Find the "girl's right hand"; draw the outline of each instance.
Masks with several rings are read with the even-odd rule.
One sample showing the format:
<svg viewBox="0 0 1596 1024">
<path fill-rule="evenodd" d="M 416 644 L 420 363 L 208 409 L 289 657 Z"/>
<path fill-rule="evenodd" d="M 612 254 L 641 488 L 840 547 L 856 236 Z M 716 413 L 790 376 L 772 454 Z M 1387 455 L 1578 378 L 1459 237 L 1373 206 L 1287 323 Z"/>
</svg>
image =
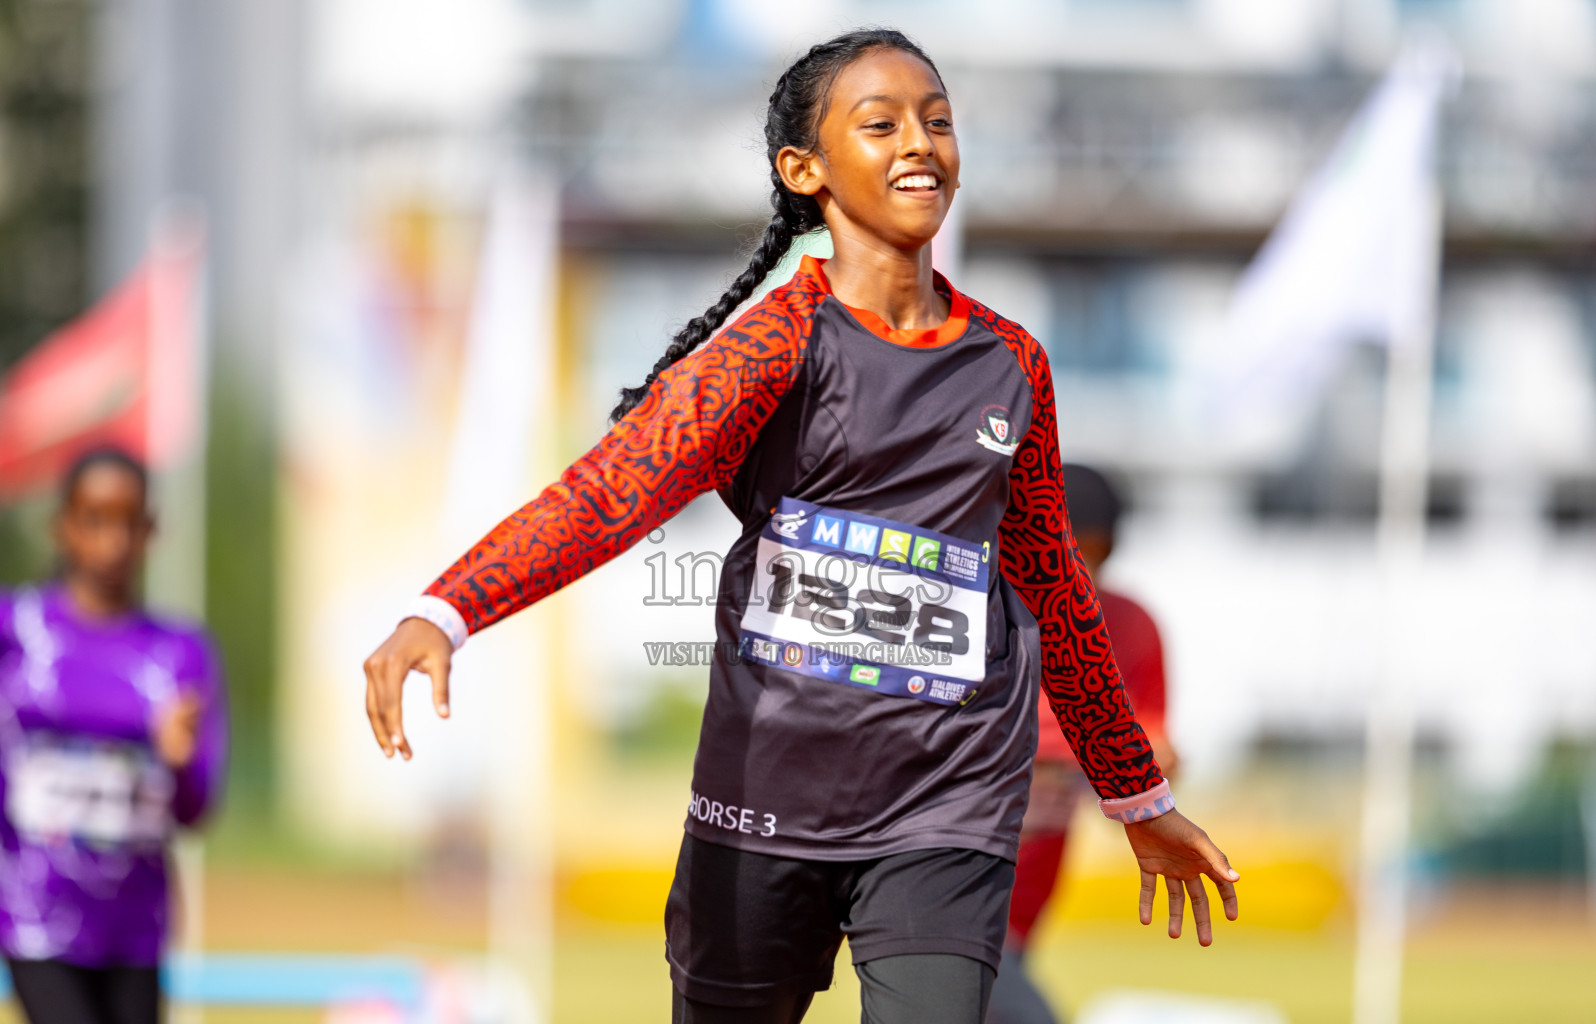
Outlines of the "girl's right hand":
<svg viewBox="0 0 1596 1024">
<path fill-rule="evenodd" d="M 366 709 L 374 734 L 385 755 L 391 758 L 397 750 L 406 761 L 413 755 L 404 733 L 402 718 L 402 686 L 411 671 L 421 671 L 431 677 L 434 707 L 439 717 L 449 717 L 449 678 L 453 649 L 451 642 L 442 630 L 423 619 L 407 618 L 400 623 L 389 637 L 363 664 L 367 680 Z"/>
</svg>

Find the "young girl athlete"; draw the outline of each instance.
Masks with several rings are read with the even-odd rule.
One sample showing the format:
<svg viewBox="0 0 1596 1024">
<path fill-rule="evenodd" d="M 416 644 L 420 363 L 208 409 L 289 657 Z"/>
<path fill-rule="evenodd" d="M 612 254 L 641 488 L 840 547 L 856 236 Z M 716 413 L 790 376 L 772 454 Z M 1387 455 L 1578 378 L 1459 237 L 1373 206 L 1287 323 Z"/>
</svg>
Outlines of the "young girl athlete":
<svg viewBox="0 0 1596 1024">
<path fill-rule="evenodd" d="M 194 825 L 216 799 L 222 783 L 228 733 L 219 660 L 203 630 L 156 620 L 139 609 L 137 587 L 151 529 L 145 468 L 119 450 L 96 450 L 81 457 L 66 475 L 54 532 L 63 570 L 59 581 L 0 594 L 0 941 L 22 1009 L 33 1024 L 157 1024 L 161 1000 L 157 973 L 169 917 L 166 846 L 175 824 Z"/>
<path fill-rule="evenodd" d="M 436 712 L 447 715 L 450 655 L 473 633 L 542 598 L 623 551 L 698 495 L 715 489 L 744 525 L 725 562 L 717 606 L 717 640 L 684 837 L 665 918 L 676 1022 L 796 1022 L 830 978 L 842 936 L 848 937 L 868 1022 L 980 1024 L 1001 954 L 1017 844 L 1037 737 L 1037 678 L 1109 817 L 1122 821 L 1142 871 L 1141 920 L 1150 922 L 1155 876 L 1166 877 L 1175 937 L 1188 892 L 1202 945 L 1212 940 L 1202 873 L 1212 877 L 1233 920 L 1236 874 L 1204 832 L 1177 812 L 1146 737 L 1125 698 L 1090 579 L 1081 566 L 1066 521 L 1050 375 L 1041 346 L 1021 328 L 956 291 L 932 269 L 929 243 L 946 217 L 960 170 L 949 97 L 930 58 L 897 31 L 854 31 L 810 49 L 776 82 L 765 127 L 775 213 L 748 267 L 714 306 L 679 333 L 642 386 L 624 391 L 610 432 L 537 498 L 507 519 L 442 575 L 366 663 L 368 717 L 385 755 L 412 756 L 400 716 L 401 683 L 412 668 L 431 675 Z M 828 262 L 806 258 L 795 276 L 715 335 L 801 233 L 827 227 L 836 253 Z"/>
</svg>

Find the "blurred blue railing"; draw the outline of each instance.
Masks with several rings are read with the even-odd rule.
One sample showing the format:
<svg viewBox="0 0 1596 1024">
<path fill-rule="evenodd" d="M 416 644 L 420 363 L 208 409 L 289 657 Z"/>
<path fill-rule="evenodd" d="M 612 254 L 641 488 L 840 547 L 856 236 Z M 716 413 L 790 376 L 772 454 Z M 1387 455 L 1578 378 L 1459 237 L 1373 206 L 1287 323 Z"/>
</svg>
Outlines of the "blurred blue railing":
<svg viewBox="0 0 1596 1024">
<path fill-rule="evenodd" d="M 290 1007 L 318 1007 L 375 1000 L 392 1006 L 408 1020 L 420 1020 L 426 1004 L 426 968 L 420 961 L 398 956 L 353 956 L 298 954 L 213 953 L 200 956 L 176 955 L 162 967 L 164 992 L 171 1001 L 211 1006 Z M 0 999 L 11 995 L 9 972 L 0 971 Z"/>
</svg>

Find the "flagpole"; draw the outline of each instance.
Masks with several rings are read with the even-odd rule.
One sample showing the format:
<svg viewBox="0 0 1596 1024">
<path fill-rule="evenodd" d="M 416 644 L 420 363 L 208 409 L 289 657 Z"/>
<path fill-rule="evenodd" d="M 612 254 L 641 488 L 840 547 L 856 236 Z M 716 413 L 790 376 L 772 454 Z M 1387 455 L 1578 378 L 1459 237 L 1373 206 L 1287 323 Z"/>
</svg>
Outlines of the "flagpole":
<svg viewBox="0 0 1596 1024">
<path fill-rule="evenodd" d="M 1366 717 L 1357 938 L 1354 972 L 1354 1024 L 1396 1024 L 1400 1021 L 1407 896 L 1407 862 L 1412 799 L 1413 744 L 1415 716 L 1411 641 L 1425 541 L 1430 418 L 1433 395 L 1433 355 L 1441 237 L 1439 188 L 1432 179 L 1426 194 L 1411 213 L 1417 220 L 1403 270 L 1413 287 L 1400 297 L 1389 345 L 1381 438 L 1377 559 L 1381 606 L 1381 669 Z"/>
<path fill-rule="evenodd" d="M 145 582 L 146 600 L 157 608 L 199 621 L 204 617 L 206 596 L 208 403 L 210 362 L 205 221 L 199 204 L 186 200 L 167 201 L 152 217 L 149 235 L 150 255 L 146 414 L 146 455 L 152 465 L 159 536 L 150 553 Z M 173 845 L 182 920 L 178 948 L 193 959 L 203 950 L 205 855 L 203 839 L 197 832 L 179 832 Z M 180 1024 L 203 1024 L 204 1008 L 196 1004 L 175 1007 L 174 1018 Z"/>
<path fill-rule="evenodd" d="M 554 859 L 550 713 L 554 678 L 548 667 L 554 637 L 546 613 L 528 619 L 516 667 L 501 677 L 519 681 L 511 712 L 501 718 L 494 748 L 494 771 L 490 796 L 489 949 L 498 964 L 509 966 L 514 984 L 508 998 L 525 1001 L 512 1009 L 512 1019 L 539 1024 L 553 1019 L 553 863 Z M 520 245 L 525 262 L 515 268 L 528 277 L 512 285 L 531 294 L 516 343 L 528 350 L 529 377 L 517 386 L 518 399 L 526 404 L 524 464 L 520 469 L 536 480 L 553 478 L 549 441 L 555 429 L 549 380 L 553 371 L 555 286 L 558 269 L 559 194 L 556 176 L 548 166 L 516 159 L 505 187 L 514 190 L 513 214 L 500 229 L 522 234 Z"/>
<path fill-rule="evenodd" d="M 145 597 L 157 608 L 198 619 L 203 617 L 205 604 L 206 500 L 206 438 L 208 431 L 209 354 L 205 292 L 204 219 L 197 204 L 185 200 L 167 203 L 153 216 L 150 232 L 149 329 L 145 439 L 146 456 L 154 471 L 158 540 L 151 550 L 145 581 Z M 185 285 L 191 272 L 195 276 L 192 291 Z"/>
<path fill-rule="evenodd" d="M 1219 364 L 1207 389 L 1221 427 L 1238 447 L 1288 444 L 1315 392 L 1324 386 L 1344 347 L 1362 338 L 1386 343 L 1388 357 L 1379 456 L 1379 509 L 1376 544 L 1379 670 L 1365 712 L 1365 773 L 1362 797 L 1353 1002 L 1353 1024 L 1395 1024 L 1400 1018 L 1415 709 L 1411 649 L 1424 547 L 1434 338 L 1442 238 L 1437 153 L 1440 106 L 1457 82 L 1459 68 L 1451 49 L 1440 36 L 1420 35 L 1408 40 L 1391 69 L 1346 129 L 1327 162 L 1304 187 L 1236 287 L 1227 324 L 1233 355 Z"/>
<path fill-rule="evenodd" d="M 450 555 L 464 547 L 525 498 L 533 480 L 552 476 L 546 451 L 554 428 L 551 385 L 558 233 L 558 187 L 551 170 L 505 152 L 490 198 L 439 531 Z M 548 752 L 551 735 L 548 720 L 552 677 L 546 666 L 553 641 L 545 611 L 538 609 L 493 633 L 473 638 L 456 662 L 451 684 L 459 695 L 489 689 L 494 695 L 485 815 L 488 844 L 487 952 L 505 1021 L 538 1024 L 552 1017 L 552 809 Z"/>
</svg>

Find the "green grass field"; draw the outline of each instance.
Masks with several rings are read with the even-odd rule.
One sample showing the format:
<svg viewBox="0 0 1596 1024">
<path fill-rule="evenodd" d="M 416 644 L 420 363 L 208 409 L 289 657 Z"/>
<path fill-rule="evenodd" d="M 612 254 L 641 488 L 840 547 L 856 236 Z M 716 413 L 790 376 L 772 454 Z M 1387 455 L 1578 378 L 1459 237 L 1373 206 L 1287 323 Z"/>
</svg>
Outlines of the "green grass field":
<svg viewBox="0 0 1596 1024">
<path fill-rule="evenodd" d="M 1061 902 L 1040 927 L 1029 968 L 1056 1005 L 1074 1011 L 1108 991 L 1136 989 L 1266 1001 L 1296 1024 L 1344 1024 L 1350 1017 L 1352 942 L 1348 863 L 1355 811 L 1352 785 L 1295 779 L 1277 770 L 1215 795 L 1196 792 L 1187 800 L 1241 869 L 1242 922 L 1217 925 L 1215 945 L 1202 950 L 1191 935 L 1177 942 L 1134 922 L 1136 879 L 1119 830 L 1096 815 L 1082 815 L 1073 833 Z M 568 799 L 555 883 L 553 1024 L 667 1021 L 670 991 L 660 921 L 680 826 L 679 783 L 686 769 L 581 775 L 562 789 Z M 206 947 L 217 950 L 400 953 L 442 961 L 482 953 L 487 923 L 486 891 L 481 877 L 429 870 L 421 860 L 340 861 L 253 841 L 228 844 L 225 834 L 214 840 L 205 891 Z M 1596 925 L 1582 885 L 1443 884 L 1432 878 L 1419 886 L 1406 963 L 1404 1024 L 1596 1023 Z M 834 989 L 818 996 L 808 1019 L 816 1024 L 858 1021 L 857 985 L 844 950 Z M 285 1024 L 323 1020 L 319 1013 L 211 1010 L 205 1024 Z M 0 1006 L 0 1024 L 17 1021 L 14 1011 Z"/>
<path fill-rule="evenodd" d="M 1342 921 L 1309 931 L 1252 926 L 1221 927 L 1214 946 L 1201 950 L 1191 938 L 1171 942 L 1158 930 L 1127 922 L 1061 920 L 1046 923 L 1030 967 L 1057 1005 L 1077 1009 L 1094 996 L 1115 989 L 1152 989 L 1268 1001 L 1281 1009 L 1293 1024 L 1341 1024 L 1349 1019 L 1351 936 Z M 1583 1024 L 1596 1020 L 1596 933 L 1582 917 L 1583 903 L 1549 890 L 1465 898 L 1418 926 L 1409 949 L 1404 1020 L 1409 1024 L 1494 1024 L 1529 1020 L 1542 1024 Z M 470 948 L 471 920 L 440 918 L 395 880 L 365 875 L 335 880 L 275 875 L 261 879 L 258 887 L 234 878 L 234 889 L 253 890 L 249 902 L 262 908 L 253 920 L 232 922 L 219 937 L 233 948 L 283 947 L 288 940 L 308 948 L 411 949 L 437 955 Z M 668 1020 L 669 986 L 658 928 L 565 923 L 556 940 L 555 1024 L 604 1024 Z M 808 1019 L 816 1024 L 858 1021 L 857 986 L 843 951 L 835 987 L 818 997 Z M 231 1010 L 206 1013 L 207 1024 L 285 1024 L 320 1020 L 318 1014 Z M 235 892 L 229 910 L 246 911 Z"/>
<path fill-rule="evenodd" d="M 1133 924 L 1074 924 L 1052 929 L 1032 955 L 1031 969 L 1056 1005 L 1077 1009 L 1093 996 L 1116 989 L 1153 989 L 1268 1001 L 1282 1010 L 1293 1024 L 1344 1024 L 1350 1019 L 1351 941 L 1343 928 L 1309 934 L 1238 928 L 1225 933 L 1206 951 L 1188 939 L 1177 942 Z M 1409 1024 L 1500 1024 L 1527 1020 L 1545 1024 L 1586 1024 L 1596 1020 L 1596 932 L 1572 926 L 1529 933 L 1516 927 L 1498 933 L 1485 920 L 1463 929 L 1456 920 L 1439 930 L 1427 929 L 1414 940 L 1408 959 L 1404 1020 Z M 669 989 L 658 935 L 586 930 L 563 936 L 557 953 L 556 1021 L 560 1024 L 668 1020 Z M 815 1024 L 851 1024 L 858 1020 L 857 984 L 844 959 L 834 988 L 818 997 L 808 1019 Z"/>
</svg>

